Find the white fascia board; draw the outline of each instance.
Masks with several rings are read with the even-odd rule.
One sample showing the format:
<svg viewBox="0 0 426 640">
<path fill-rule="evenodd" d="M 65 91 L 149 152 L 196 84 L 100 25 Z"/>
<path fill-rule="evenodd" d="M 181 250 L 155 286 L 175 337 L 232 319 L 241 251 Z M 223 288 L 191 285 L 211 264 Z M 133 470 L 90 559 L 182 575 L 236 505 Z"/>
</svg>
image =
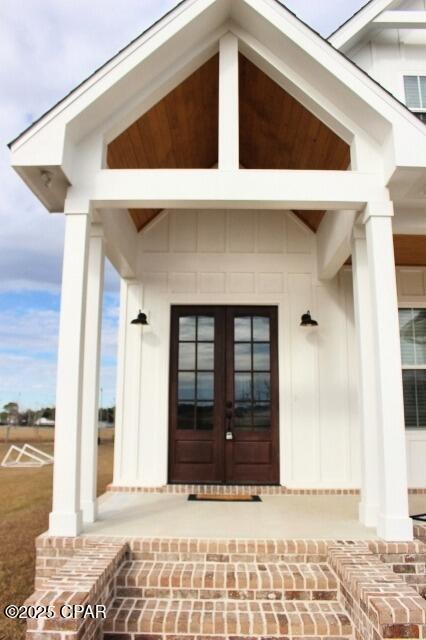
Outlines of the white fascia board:
<svg viewBox="0 0 426 640">
<path fill-rule="evenodd" d="M 389 198 L 389 192 L 382 183 L 382 177 L 378 174 L 344 171 L 231 170 L 103 170 L 98 172 L 92 185 L 82 193 L 70 187 L 67 200 L 67 213 L 79 212 L 83 203 L 89 203 L 96 208 L 154 208 L 163 209 L 202 208 L 219 209 L 223 208 L 238 209 L 317 209 L 338 210 L 345 209 L 362 210 L 368 202 L 380 202 Z"/>
<path fill-rule="evenodd" d="M 56 138 L 59 128 L 65 129 L 75 118 L 87 110 L 95 102 L 109 92 L 107 103 L 111 107 L 115 102 L 123 99 L 123 87 L 121 81 L 127 82 L 127 89 L 133 88 L 134 92 L 141 89 L 134 85 L 135 79 L 131 72 L 151 59 L 151 77 L 159 73 L 160 66 L 166 69 L 170 60 L 188 50 L 203 38 L 203 36 L 223 22 L 228 12 L 229 0 L 187 0 L 168 15 L 91 76 L 12 143 L 11 147 L 13 164 L 17 164 L 14 157 L 20 149 L 30 145 L 29 155 L 34 154 L 40 132 L 46 128 L 50 130 L 54 123 Z M 144 81 L 149 75 L 145 67 L 141 75 Z M 58 157 L 59 165 L 63 157 Z M 20 164 L 29 164 L 29 161 Z"/>
<path fill-rule="evenodd" d="M 234 21 L 260 41 L 268 43 L 268 47 L 274 54 L 291 60 L 292 68 L 305 77 L 307 83 L 329 92 L 340 109 L 357 122 L 371 137 L 376 131 L 375 140 L 384 144 L 393 126 L 394 131 L 400 130 L 399 140 L 406 138 L 409 128 L 417 140 L 416 146 L 424 147 L 426 153 L 426 129 L 422 123 L 401 104 L 370 77 L 349 60 L 335 52 L 329 44 L 290 13 L 283 13 L 275 0 L 234 0 L 232 7 Z M 419 152 L 411 145 L 412 159 L 407 158 L 408 146 L 404 152 L 404 164 L 415 165 L 418 161 Z M 398 147 L 396 143 L 395 156 L 398 161 Z M 422 150 L 419 155 L 424 155 Z"/>
<path fill-rule="evenodd" d="M 94 112 L 93 124 L 97 126 L 97 130 L 102 137 L 105 145 L 107 145 L 163 98 L 172 91 L 218 52 L 220 38 L 229 30 L 225 22 L 215 31 L 205 36 L 199 46 L 191 47 L 190 51 L 176 58 L 173 62 L 168 64 L 166 71 L 162 74 L 157 73 L 150 83 L 145 82 L 133 97 L 127 96 L 125 101 L 114 111 L 99 115 Z"/>
<path fill-rule="evenodd" d="M 380 28 L 395 29 L 424 29 L 426 26 L 426 10 L 422 11 L 386 11 L 382 13 L 373 20 L 373 25 L 374 25 Z"/>
<path fill-rule="evenodd" d="M 347 52 L 352 47 L 362 38 L 363 38 L 370 28 L 372 23 L 382 11 L 387 11 L 400 4 L 402 0 L 374 0 L 370 2 L 350 19 L 328 38 L 329 42 L 337 49 L 343 52 Z"/>
</svg>

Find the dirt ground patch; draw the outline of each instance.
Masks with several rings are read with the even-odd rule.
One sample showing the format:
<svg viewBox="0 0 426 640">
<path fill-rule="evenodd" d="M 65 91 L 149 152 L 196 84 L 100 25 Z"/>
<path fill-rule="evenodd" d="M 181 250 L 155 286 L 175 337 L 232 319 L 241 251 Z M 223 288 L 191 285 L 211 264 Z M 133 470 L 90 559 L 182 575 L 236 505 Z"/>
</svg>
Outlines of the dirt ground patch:
<svg viewBox="0 0 426 640">
<path fill-rule="evenodd" d="M 7 604 L 21 604 L 33 592 L 35 554 L 34 539 L 48 528 L 48 517 L 51 507 L 52 479 L 52 465 L 40 468 L 0 468 L 0 640 L 23 640 L 25 636 L 25 626 L 18 622 L 7 620 L 2 612 Z M 98 463 L 98 494 L 103 493 L 107 484 L 111 482 L 113 453 L 112 430 L 105 430 L 109 433 L 102 434 Z M 7 444 L 0 441 L 0 461 L 11 444 L 29 442 L 52 454 L 54 444 L 36 438 L 30 429 L 18 427 L 20 438 L 11 440 Z M 28 432 L 24 436 L 20 430 Z M 0 440 L 3 435 L 0 431 Z"/>
</svg>

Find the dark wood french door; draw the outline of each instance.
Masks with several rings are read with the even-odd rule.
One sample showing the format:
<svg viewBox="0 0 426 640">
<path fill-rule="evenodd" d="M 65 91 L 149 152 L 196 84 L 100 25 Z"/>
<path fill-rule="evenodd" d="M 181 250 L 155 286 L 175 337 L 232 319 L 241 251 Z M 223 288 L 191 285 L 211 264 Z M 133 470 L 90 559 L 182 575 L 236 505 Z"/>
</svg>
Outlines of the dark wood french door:
<svg viewBox="0 0 426 640">
<path fill-rule="evenodd" d="M 279 480 L 278 371 L 277 311 L 275 307 L 219 306 L 177 306 L 172 308 L 171 338 L 169 459 L 169 481 L 177 483 L 277 484 Z"/>
</svg>

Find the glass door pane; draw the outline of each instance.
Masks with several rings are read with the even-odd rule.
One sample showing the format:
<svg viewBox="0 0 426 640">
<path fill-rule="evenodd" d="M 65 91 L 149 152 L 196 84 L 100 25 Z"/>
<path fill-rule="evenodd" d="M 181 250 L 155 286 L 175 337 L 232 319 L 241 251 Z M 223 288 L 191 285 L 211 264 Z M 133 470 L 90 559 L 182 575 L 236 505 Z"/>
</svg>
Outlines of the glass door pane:
<svg viewBox="0 0 426 640">
<path fill-rule="evenodd" d="M 235 404 L 234 419 L 234 427 L 238 429 L 270 429 L 271 375 L 271 366 L 270 317 L 252 315 L 250 316 L 238 316 L 234 318 L 234 373 L 234 400 Z"/>
<path fill-rule="evenodd" d="M 213 429 L 215 375 L 214 370 L 215 320 L 214 316 L 202 315 L 192 315 L 179 317 L 178 356 L 178 387 L 177 398 L 178 402 L 177 413 L 178 417 L 177 428 L 187 430 L 200 430 L 204 431 Z"/>
</svg>

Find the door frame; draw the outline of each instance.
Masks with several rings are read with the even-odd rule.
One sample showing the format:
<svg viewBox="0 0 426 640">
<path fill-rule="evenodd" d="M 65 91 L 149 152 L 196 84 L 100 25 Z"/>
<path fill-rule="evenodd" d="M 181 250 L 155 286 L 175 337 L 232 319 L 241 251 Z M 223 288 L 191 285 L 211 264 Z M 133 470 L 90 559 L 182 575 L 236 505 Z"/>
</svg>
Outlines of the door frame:
<svg viewBox="0 0 426 640">
<path fill-rule="evenodd" d="M 173 440 L 174 432 L 172 428 L 173 398 L 172 387 L 177 384 L 177 378 L 175 374 L 175 368 L 177 353 L 177 343 L 173 316 L 179 314 L 179 310 L 204 309 L 210 313 L 218 309 L 222 310 L 226 327 L 225 334 L 220 336 L 220 341 L 224 353 L 222 365 L 227 367 L 226 361 L 227 323 L 227 309 L 241 309 L 253 314 L 257 308 L 262 309 L 271 309 L 271 334 L 275 336 L 276 349 L 271 351 L 271 370 L 276 371 L 273 377 L 274 393 L 277 401 L 271 405 L 271 411 L 274 416 L 275 428 L 271 435 L 271 442 L 273 458 L 272 464 L 275 470 L 276 481 L 269 483 L 263 483 L 258 485 L 280 486 L 283 472 L 282 467 L 281 437 L 280 374 L 280 328 L 279 324 L 280 310 L 280 303 L 275 301 L 271 303 L 261 301 L 254 303 L 247 301 L 235 304 L 229 301 L 219 302 L 203 301 L 199 303 L 176 301 L 171 301 L 169 308 L 169 347 L 168 395 L 169 405 L 168 409 L 167 454 L 167 483 L 172 484 L 193 484 L 189 482 L 172 481 L 173 457 Z M 225 442 L 223 441 L 222 449 L 223 467 L 223 480 L 201 483 L 222 486 L 233 486 L 226 482 L 225 458 L 226 454 Z M 224 414 L 226 390 L 225 384 L 223 384 L 223 392 L 218 405 L 219 410 Z M 256 484 L 255 482 L 249 483 L 242 484 Z M 217 388 L 215 384 L 215 394 Z"/>
</svg>

